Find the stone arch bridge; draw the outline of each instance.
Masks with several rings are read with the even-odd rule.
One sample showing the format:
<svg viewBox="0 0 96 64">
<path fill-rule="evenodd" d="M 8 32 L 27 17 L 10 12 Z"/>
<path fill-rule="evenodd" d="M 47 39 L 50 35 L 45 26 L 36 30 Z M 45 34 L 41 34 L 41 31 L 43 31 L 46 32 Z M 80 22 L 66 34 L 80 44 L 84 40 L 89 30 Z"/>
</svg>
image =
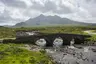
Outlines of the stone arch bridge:
<svg viewBox="0 0 96 64">
<path fill-rule="evenodd" d="M 60 39 L 61 37 L 63 41 L 63 45 L 69 45 L 71 40 L 74 39 L 75 40 L 75 44 L 80 44 L 85 42 L 86 40 L 87 42 L 87 38 L 91 36 L 90 35 L 86 35 L 74 34 L 60 33 L 46 34 L 34 31 L 25 31 L 21 32 L 23 31 L 20 31 L 16 32 L 16 41 L 27 42 L 31 42 L 35 44 L 36 41 L 43 38 L 43 40 L 44 38 L 46 42 L 46 46 L 53 46 L 53 43 L 55 39 L 60 37 Z"/>
</svg>

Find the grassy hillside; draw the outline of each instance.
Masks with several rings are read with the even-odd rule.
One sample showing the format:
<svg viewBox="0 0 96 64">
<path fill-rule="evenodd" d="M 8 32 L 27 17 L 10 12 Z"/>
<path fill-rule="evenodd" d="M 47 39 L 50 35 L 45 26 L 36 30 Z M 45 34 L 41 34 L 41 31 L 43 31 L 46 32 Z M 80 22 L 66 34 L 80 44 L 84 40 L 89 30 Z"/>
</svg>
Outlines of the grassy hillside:
<svg viewBox="0 0 96 64">
<path fill-rule="evenodd" d="M 11 38 L 15 37 L 15 35 L 17 30 L 39 30 L 40 32 L 47 33 L 56 33 L 60 32 L 65 33 L 80 33 L 81 35 L 82 31 L 81 33 L 81 28 L 79 27 L 65 27 L 61 26 L 63 27 L 57 26 L 59 27 L 39 27 L 25 28 L 23 27 L 19 28 L 9 28 L 1 27 L 0 30 L 0 38 L 9 38 L 13 37 Z"/>
<path fill-rule="evenodd" d="M 95 30 L 96 28 L 96 27 L 88 26 L 51 26 L 49 27 L 30 27 L 24 28 L 26 27 L 16 28 L 10 28 L 0 27 L 0 39 L 3 38 L 15 38 L 16 34 L 16 31 L 19 30 L 34 30 L 32 31 L 37 30 L 43 33 L 67 33 L 80 34 L 87 34 L 82 31 L 89 30 Z"/>
</svg>

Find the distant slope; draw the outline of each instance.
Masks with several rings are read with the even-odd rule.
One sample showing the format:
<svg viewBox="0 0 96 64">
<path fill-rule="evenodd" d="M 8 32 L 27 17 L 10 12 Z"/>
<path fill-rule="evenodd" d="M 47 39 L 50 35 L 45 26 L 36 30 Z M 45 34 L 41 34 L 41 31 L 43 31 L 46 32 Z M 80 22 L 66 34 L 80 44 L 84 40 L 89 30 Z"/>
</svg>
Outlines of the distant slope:
<svg viewBox="0 0 96 64">
<path fill-rule="evenodd" d="M 27 26 L 26 22 L 21 22 L 19 23 L 18 23 L 14 26 L 16 27 L 20 27 Z"/>
<path fill-rule="evenodd" d="M 42 26 L 40 25 L 44 26 L 57 25 L 64 25 L 68 24 L 75 25 L 88 25 L 88 23 L 80 22 L 74 21 L 66 18 L 62 18 L 58 16 L 54 15 L 56 16 L 45 16 L 41 14 L 40 16 L 33 18 L 31 18 L 24 22 L 17 23 L 15 26 L 16 27 L 26 27 L 30 26 L 28 27 L 33 26 Z"/>
</svg>

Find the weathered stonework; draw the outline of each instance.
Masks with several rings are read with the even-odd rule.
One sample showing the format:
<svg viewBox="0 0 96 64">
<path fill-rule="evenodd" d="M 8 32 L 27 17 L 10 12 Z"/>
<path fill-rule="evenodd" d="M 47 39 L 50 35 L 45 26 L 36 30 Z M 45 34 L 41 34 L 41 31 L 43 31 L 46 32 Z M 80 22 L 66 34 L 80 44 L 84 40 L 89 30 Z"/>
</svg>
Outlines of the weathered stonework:
<svg viewBox="0 0 96 64">
<path fill-rule="evenodd" d="M 16 40 L 22 41 L 25 42 L 23 41 L 30 42 L 31 42 L 35 44 L 36 41 L 43 38 L 44 40 L 45 38 L 46 43 L 47 41 L 46 46 L 53 46 L 53 43 L 56 38 L 60 37 L 63 41 L 63 45 L 69 45 L 71 40 L 74 39 L 76 45 L 77 44 L 85 43 L 83 42 L 87 40 L 85 39 L 92 36 L 87 35 L 73 34 L 61 33 L 49 34 L 45 34 L 41 33 L 38 31 L 17 31 L 16 36 Z"/>
</svg>

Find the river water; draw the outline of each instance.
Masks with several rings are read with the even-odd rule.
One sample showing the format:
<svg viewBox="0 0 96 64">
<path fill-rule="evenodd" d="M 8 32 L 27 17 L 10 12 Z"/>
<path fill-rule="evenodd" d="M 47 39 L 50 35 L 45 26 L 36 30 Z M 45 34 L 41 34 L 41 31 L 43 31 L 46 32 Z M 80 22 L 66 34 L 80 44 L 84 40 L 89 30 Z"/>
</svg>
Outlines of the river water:
<svg viewBox="0 0 96 64">
<path fill-rule="evenodd" d="M 75 45 L 73 46 L 69 46 L 57 47 L 47 48 L 45 49 L 47 53 L 51 58 L 52 56 L 53 61 L 57 63 L 55 64 L 96 64 L 96 46 L 87 46 L 79 45 Z"/>
</svg>

